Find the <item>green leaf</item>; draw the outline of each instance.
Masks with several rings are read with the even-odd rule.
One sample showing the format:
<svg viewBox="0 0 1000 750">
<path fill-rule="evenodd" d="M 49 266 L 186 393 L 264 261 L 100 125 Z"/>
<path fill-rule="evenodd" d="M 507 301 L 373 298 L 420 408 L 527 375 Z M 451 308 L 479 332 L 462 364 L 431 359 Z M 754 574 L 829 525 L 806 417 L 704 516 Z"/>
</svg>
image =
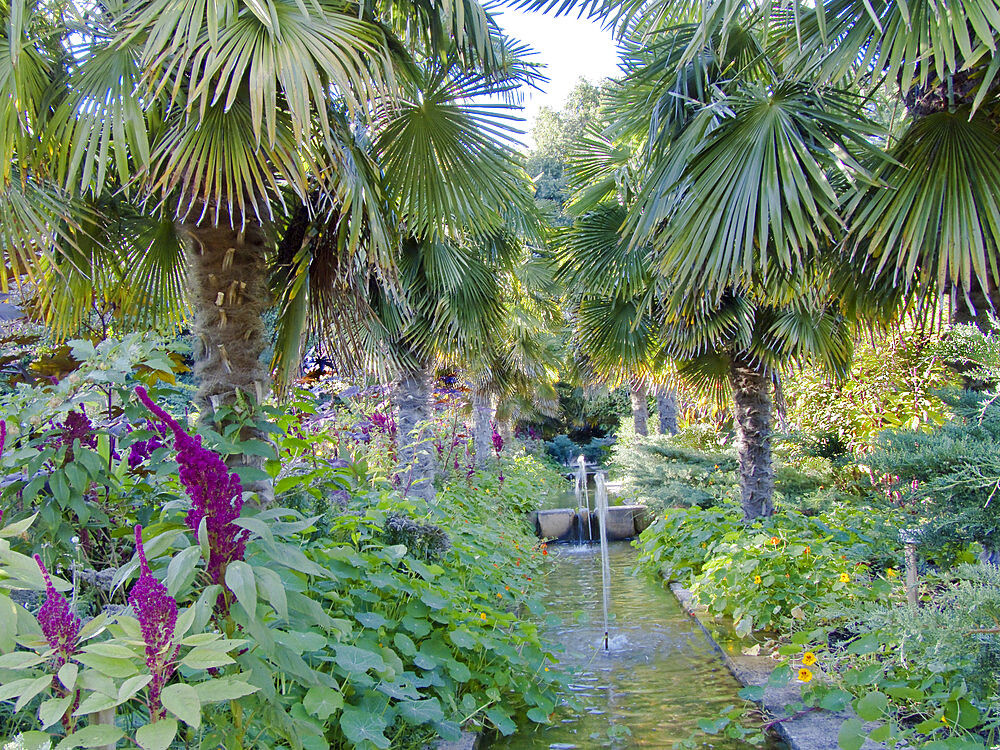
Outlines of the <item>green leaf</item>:
<svg viewBox="0 0 1000 750">
<path fill-rule="evenodd" d="M 340 718 L 340 726 L 348 740 L 357 745 L 362 745 L 366 742 L 370 742 L 380 749 L 384 750 L 390 746 L 390 742 L 383 733 L 387 723 L 383 716 L 371 712 L 366 708 L 352 705 L 348 705 L 343 708 Z"/>
<path fill-rule="evenodd" d="M 342 708 L 344 704 L 343 695 L 338 691 L 326 686 L 314 686 L 308 690 L 303 700 L 303 706 L 308 713 L 324 721 L 334 713 Z"/>
<path fill-rule="evenodd" d="M 257 599 L 257 591 L 255 579 L 252 567 L 243 561 L 235 560 L 228 564 L 225 575 L 225 583 L 235 595 L 237 599 L 251 619 L 256 617 Z"/>
<path fill-rule="evenodd" d="M 109 696 L 99 692 L 92 692 L 85 698 L 80 703 L 73 713 L 73 716 L 84 716 L 91 713 L 96 713 L 117 706 L 120 702 L 116 696 Z"/>
<path fill-rule="evenodd" d="M 192 582 L 196 574 L 196 567 L 202 553 L 198 546 L 189 546 L 173 556 L 168 565 L 166 584 L 170 595 L 175 596 Z"/>
<path fill-rule="evenodd" d="M 381 671 L 385 669 L 385 662 L 379 653 L 354 646 L 344 644 L 335 646 L 335 664 L 349 674 L 363 674 L 370 670 Z"/>
<path fill-rule="evenodd" d="M 888 707 L 888 699 L 886 695 L 878 691 L 872 691 L 863 696 L 856 702 L 855 709 L 859 717 L 864 721 L 875 721 L 881 719 Z"/>
<path fill-rule="evenodd" d="M 29 517 L 0 528 L 0 538 L 20 537 L 33 523 L 37 517 L 37 512 Z"/>
<path fill-rule="evenodd" d="M 148 674 L 141 674 L 124 681 L 118 690 L 118 699 L 120 703 L 128 700 L 134 696 L 152 680 L 152 675 Z"/>
<path fill-rule="evenodd" d="M 92 668 L 104 675 L 114 678 L 126 678 L 137 674 L 138 670 L 130 659 L 109 657 L 96 654 L 84 653 L 77 655 L 76 660 L 83 664 Z"/>
<path fill-rule="evenodd" d="M 16 670 L 30 668 L 45 661 L 45 657 L 40 656 L 34 652 L 26 651 L 17 651 L 0 656 L 0 669 L 11 669 Z"/>
<path fill-rule="evenodd" d="M 443 721 L 444 713 L 437 698 L 430 698 L 425 700 L 400 702 L 397 706 L 400 715 L 410 723 L 415 725 Z"/>
<path fill-rule="evenodd" d="M 169 711 L 193 728 L 197 729 L 201 722 L 201 702 L 196 690 L 191 686 L 185 683 L 175 683 L 164 688 L 161 694 L 162 703 Z"/>
<path fill-rule="evenodd" d="M 7 700 L 9 697 L 20 696 L 15 704 L 15 713 L 21 710 L 25 704 L 45 690 L 51 685 L 51 676 L 47 675 L 34 678 L 28 678 L 10 683 L 10 687 L 17 686 L 16 691 L 8 697 L 6 694 L 8 686 L 6 685 L 0 689 L 4 694 L 3 700 Z"/>
<path fill-rule="evenodd" d="M 202 704 L 231 700 L 235 700 L 258 691 L 258 688 L 244 681 L 231 677 L 223 677 L 196 684 L 194 687 Z"/>
<path fill-rule="evenodd" d="M 70 662 L 63 665 L 58 671 L 57 676 L 59 680 L 68 691 L 73 689 L 79 672 L 79 668 L 77 664 Z"/>
<path fill-rule="evenodd" d="M 516 729 L 516 725 L 505 710 L 498 706 L 494 706 L 486 710 L 486 716 L 503 735 L 507 736 L 513 733 Z"/>
<path fill-rule="evenodd" d="M 167 750 L 173 741 L 178 729 L 177 720 L 170 718 L 165 718 L 152 724 L 148 724 L 139 728 L 136 733 L 136 741 L 143 750 Z"/>
<path fill-rule="evenodd" d="M 207 669 L 219 667 L 234 663 L 234 660 L 230 657 L 226 651 L 210 646 L 199 646 L 194 648 L 180 660 L 182 664 L 193 669 Z"/>
<path fill-rule="evenodd" d="M 114 745 L 124 736 L 124 732 L 115 726 L 104 724 L 86 726 L 66 737 L 56 746 L 55 750 L 71 750 L 75 748 L 96 748 L 108 745 Z"/>
<path fill-rule="evenodd" d="M 38 717 L 43 729 L 48 727 L 60 721 L 73 701 L 74 696 L 72 694 L 62 697 L 49 699 L 42 702 L 38 711 Z"/>
<path fill-rule="evenodd" d="M 285 588 L 285 584 L 277 572 L 269 568 L 261 566 L 255 566 L 254 571 L 256 576 L 258 589 L 282 620 L 287 622 L 289 618 L 287 599 Z"/>
<path fill-rule="evenodd" d="M 859 719 L 851 718 L 846 720 L 842 723 L 838 733 L 838 745 L 843 750 L 860 750 L 866 738 L 866 734 L 862 723 Z"/>
</svg>

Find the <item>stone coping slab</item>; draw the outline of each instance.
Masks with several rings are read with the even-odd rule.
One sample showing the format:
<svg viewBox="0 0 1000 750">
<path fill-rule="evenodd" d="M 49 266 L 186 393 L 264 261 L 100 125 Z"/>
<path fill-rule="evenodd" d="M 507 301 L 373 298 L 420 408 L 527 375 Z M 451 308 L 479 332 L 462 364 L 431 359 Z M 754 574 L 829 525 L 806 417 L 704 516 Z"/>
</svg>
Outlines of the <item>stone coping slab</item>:
<svg viewBox="0 0 1000 750">
<path fill-rule="evenodd" d="M 669 587 L 685 610 L 696 622 L 722 656 L 727 668 L 743 686 L 765 686 L 763 698 L 758 704 L 772 719 L 787 715 L 784 706 L 800 700 L 800 693 L 796 686 L 768 686 L 768 679 L 776 664 L 769 656 L 753 656 L 742 653 L 740 639 L 695 603 L 692 593 L 678 583 L 670 583 Z M 855 716 L 853 711 L 832 712 L 819 709 L 794 718 L 774 724 L 773 728 L 793 750 L 839 750 L 838 735 L 842 721 Z M 866 739 L 861 750 L 884 750 L 887 745 Z"/>
</svg>

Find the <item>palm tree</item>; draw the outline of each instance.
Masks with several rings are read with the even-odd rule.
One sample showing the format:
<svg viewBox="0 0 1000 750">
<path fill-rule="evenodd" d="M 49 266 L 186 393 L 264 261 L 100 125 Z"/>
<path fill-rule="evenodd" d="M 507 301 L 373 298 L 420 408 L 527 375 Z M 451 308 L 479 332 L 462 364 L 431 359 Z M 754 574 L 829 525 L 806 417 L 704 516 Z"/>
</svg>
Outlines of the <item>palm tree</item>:
<svg viewBox="0 0 1000 750">
<path fill-rule="evenodd" d="M 267 277 L 276 239 L 289 215 L 348 216 L 355 228 L 344 231 L 344 250 L 358 252 L 360 225 L 365 224 L 373 262 L 388 260 L 395 245 L 381 232 L 386 219 L 367 165 L 358 164 L 353 132 L 398 94 L 397 79 L 410 65 L 410 55 L 435 55 L 450 45 L 464 64 L 497 71 L 507 63 L 494 43 L 496 24 L 475 0 L 463 0 L 459 8 L 421 4 L 371 3 L 362 10 L 331 0 L 305 5 L 284 0 L 235 3 L 221 17 L 213 6 L 189 7 L 161 0 L 145 0 L 127 5 L 118 0 L 88 8 L 37 1 L 4 6 L 5 14 L 30 32 L 9 43 L 8 107 L 0 127 L 12 170 L 25 169 L 20 180 L 7 179 L 9 199 L 0 202 L 9 261 L 16 275 L 39 265 L 51 294 L 43 295 L 50 320 L 65 333 L 78 321 L 81 299 L 95 288 L 120 309 L 136 309 L 166 293 L 166 310 L 176 323 L 183 302 L 193 307 L 198 346 L 196 370 L 203 414 L 236 400 L 238 392 L 258 400 L 268 388 L 268 372 L 261 358 L 266 342 L 260 313 L 273 304 Z M 185 259 L 172 226 L 180 227 L 191 251 Z M 80 204 L 88 209 L 82 221 L 67 211 Z"/>
<path fill-rule="evenodd" d="M 519 256 L 518 230 L 538 232 L 529 181 L 505 136 L 510 131 L 509 103 L 476 103 L 481 97 L 512 94 L 522 81 L 534 79 L 533 67 L 520 61 L 521 49 L 498 36 L 489 40 L 506 64 L 492 73 L 467 67 L 457 47 L 444 56 L 426 58 L 400 82 L 402 94 L 376 117 L 367 151 L 355 150 L 374 166 L 387 215 L 400 227 L 394 277 L 386 278 L 382 265 L 355 261 L 325 249 L 340 247 L 343 228 L 340 212 L 330 221 L 307 224 L 288 270 L 280 351 L 287 366 L 298 356 L 304 327 L 322 331 L 338 330 L 344 350 L 354 350 L 370 369 L 392 380 L 392 402 L 397 413 L 399 474 L 409 491 L 429 499 L 434 496 L 434 451 L 427 438 L 426 425 L 431 416 L 431 381 L 438 364 L 486 350 L 494 332 L 503 329 L 504 310 L 498 272 Z M 330 266 L 340 262 L 339 276 L 354 295 L 329 295 Z M 371 242 L 376 228 L 362 221 L 358 230 L 362 246 Z"/>
<path fill-rule="evenodd" d="M 868 179 L 862 160 L 876 151 L 865 137 L 875 126 L 858 118 L 854 103 L 845 92 L 801 81 L 766 54 L 767 39 L 755 26 L 729 27 L 726 38 L 710 37 L 695 56 L 685 57 L 698 28 L 688 25 L 660 30 L 652 44 L 632 50 L 629 73 L 612 95 L 610 110 L 625 113 L 605 131 L 615 139 L 603 144 L 592 138 L 576 199 L 578 210 L 589 211 L 577 223 L 577 233 L 603 213 L 618 212 L 605 226 L 606 241 L 591 244 L 621 265 L 601 264 L 642 282 L 633 286 L 629 312 L 619 293 L 617 325 L 609 315 L 593 339 L 620 343 L 642 332 L 646 356 L 677 361 L 678 375 L 704 387 L 727 390 L 732 396 L 740 462 L 741 500 L 747 520 L 773 512 L 773 475 L 770 450 L 772 382 L 780 366 L 807 356 L 839 372 L 850 361 L 849 308 L 833 281 L 843 277 L 828 248 L 843 235 L 837 175 L 845 173 L 856 181 Z M 644 162 L 627 183 L 635 193 L 632 201 L 611 200 L 625 159 Z M 577 263 L 585 280 L 590 262 Z M 616 148 L 626 155 L 612 159 Z"/>
</svg>

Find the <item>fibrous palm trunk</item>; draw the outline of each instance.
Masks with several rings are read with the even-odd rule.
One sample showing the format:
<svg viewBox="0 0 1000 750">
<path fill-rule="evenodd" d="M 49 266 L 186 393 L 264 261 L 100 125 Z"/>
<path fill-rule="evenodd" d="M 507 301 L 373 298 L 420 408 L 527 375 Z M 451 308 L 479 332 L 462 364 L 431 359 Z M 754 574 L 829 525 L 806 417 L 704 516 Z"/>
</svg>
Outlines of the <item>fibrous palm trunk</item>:
<svg viewBox="0 0 1000 750">
<path fill-rule="evenodd" d="M 656 397 L 657 410 L 659 425 L 659 430 L 661 435 L 675 435 L 678 431 L 678 406 L 676 392 L 672 389 L 662 387 L 657 390 Z"/>
<path fill-rule="evenodd" d="M 648 436 L 648 420 L 649 416 L 648 411 L 647 393 L 645 385 L 636 385 L 631 388 L 630 395 L 635 433 L 642 436 Z"/>
<path fill-rule="evenodd" d="M 434 480 L 436 465 L 434 450 L 428 425 L 431 417 L 431 366 L 425 363 L 415 368 L 401 373 L 392 387 L 392 402 L 396 411 L 397 431 L 397 469 L 404 492 L 431 501 L 435 495 Z"/>
<path fill-rule="evenodd" d="M 493 415 L 492 400 L 490 395 L 474 387 L 471 397 L 473 424 L 473 436 L 474 462 L 476 470 L 483 470 L 488 466 L 493 454 L 493 442 L 492 438 L 493 424 Z"/>
<path fill-rule="evenodd" d="M 733 396 L 736 433 L 736 442 L 739 464 L 741 504 L 745 520 L 749 521 L 761 517 L 770 516 L 773 512 L 774 477 L 771 448 L 771 417 L 772 405 L 770 393 L 771 383 L 770 374 L 764 365 L 741 355 L 734 355 L 730 363 L 729 376 Z"/>
<path fill-rule="evenodd" d="M 217 218 L 210 207 L 202 221 L 185 223 L 184 228 L 191 238 L 189 292 L 194 314 L 194 331 L 196 339 L 194 372 L 198 387 L 195 397 L 203 421 L 214 421 L 218 408 L 234 405 L 244 395 L 251 406 L 261 403 L 269 390 L 269 378 L 262 358 L 267 344 L 262 315 L 273 304 L 267 281 L 267 238 L 260 221 L 228 215 L 224 210 Z M 269 481 L 245 482 L 245 489 L 256 492 L 259 501 L 266 505 L 273 497 L 273 487 Z M 229 464 L 234 467 L 242 465 L 260 467 L 263 459 L 250 455 L 230 456 Z M 244 439 L 263 437 L 256 430 L 249 428 L 240 436 Z"/>
</svg>

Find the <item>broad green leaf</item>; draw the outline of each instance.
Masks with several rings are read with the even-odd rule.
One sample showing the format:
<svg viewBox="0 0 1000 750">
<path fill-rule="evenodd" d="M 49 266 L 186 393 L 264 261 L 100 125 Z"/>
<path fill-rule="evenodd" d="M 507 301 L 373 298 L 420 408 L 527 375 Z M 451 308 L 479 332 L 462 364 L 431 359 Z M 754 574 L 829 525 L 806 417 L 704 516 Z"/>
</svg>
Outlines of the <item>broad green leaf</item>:
<svg viewBox="0 0 1000 750">
<path fill-rule="evenodd" d="M 209 669 L 223 666 L 234 663 L 234 660 L 230 657 L 226 651 L 208 646 L 200 646 L 194 648 L 181 659 L 181 663 L 186 666 L 193 669 Z"/>
<path fill-rule="evenodd" d="M 886 695 L 878 691 L 872 691 L 863 696 L 856 702 L 855 709 L 859 717 L 864 721 L 876 721 L 882 718 L 888 706 L 888 700 Z"/>
<path fill-rule="evenodd" d="M 136 733 L 136 741 L 143 750 L 167 750 L 173 741 L 178 729 L 177 720 L 170 718 L 165 718 L 154 723 L 145 725 L 139 728 Z"/>
<path fill-rule="evenodd" d="M 225 575 L 225 582 L 228 588 L 235 594 L 237 599 L 251 619 L 256 617 L 257 599 L 257 589 L 253 570 L 249 564 L 236 559 L 228 564 Z"/>
<path fill-rule="evenodd" d="M 12 697 L 19 696 L 15 704 L 15 713 L 23 708 L 25 704 L 45 690 L 52 684 L 51 676 L 47 675 L 42 676 L 34 678 L 28 678 L 15 681 L 8 686 L 3 686 L 0 691 L 4 696 L 1 700 L 7 700 Z M 8 697 L 7 692 L 8 687 L 13 688 L 17 686 L 14 691 Z"/>
<path fill-rule="evenodd" d="M 841 750 L 860 750 L 866 738 L 866 734 L 862 722 L 856 718 L 851 718 L 844 721 L 841 725 L 838 734 L 838 744 Z"/>
<path fill-rule="evenodd" d="M 48 727 L 60 721 L 73 701 L 74 696 L 72 694 L 61 697 L 48 699 L 42 702 L 38 711 L 38 717 L 43 729 Z"/>
<path fill-rule="evenodd" d="M 289 617 L 287 599 L 284 583 L 277 572 L 269 568 L 257 565 L 254 569 L 259 590 L 281 619 L 287 622 Z"/>
<path fill-rule="evenodd" d="M 196 575 L 196 567 L 202 553 L 198 546 L 189 546 L 173 556 L 168 565 L 166 583 L 170 595 L 175 596 L 189 585 Z"/>
<path fill-rule="evenodd" d="M 380 749 L 384 750 L 390 746 L 390 742 L 383 733 L 387 725 L 385 719 L 380 715 L 374 714 L 365 708 L 352 705 L 348 705 L 343 708 L 340 718 L 340 726 L 348 740 L 357 745 L 362 745 L 366 742 L 370 742 Z"/>
<path fill-rule="evenodd" d="M 314 686 L 308 690 L 303 700 L 303 706 L 308 713 L 324 721 L 335 712 L 343 707 L 344 702 L 342 693 L 329 687 L 323 686 Z"/>
<path fill-rule="evenodd" d="M 163 705 L 172 713 L 193 728 L 197 729 L 201 722 L 201 704 L 200 699 L 195 688 L 185 683 L 175 683 L 164 688 L 161 695 Z"/>
<path fill-rule="evenodd" d="M 115 726 L 104 724 L 86 726 L 66 737 L 56 746 L 55 750 L 71 750 L 75 748 L 96 748 L 114 744 L 124 736 L 124 732 Z"/>
<path fill-rule="evenodd" d="M 74 688 L 79 671 L 79 666 L 73 662 L 68 662 L 61 667 L 57 674 L 58 679 L 67 690 L 71 690 Z"/>
<path fill-rule="evenodd" d="M 81 701 L 79 705 L 73 712 L 73 716 L 84 716 L 88 714 L 102 711 L 117 706 L 120 702 L 116 696 L 108 696 L 98 692 L 93 692 Z"/>
<path fill-rule="evenodd" d="M 0 528 L 0 538 L 19 537 L 31 526 L 37 517 L 37 512 L 29 517 Z"/>
<path fill-rule="evenodd" d="M 134 675 L 139 671 L 130 659 L 108 657 L 97 654 L 82 653 L 77 656 L 76 660 L 83 664 L 92 668 L 104 675 L 114 678 L 126 678 Z"/>
<path fill-rule="evenodd" d="M 26 651 L 16 651 L 0 656 L 0 669 L 24 669 L 32 667 L 44 661 L 45 657 L 40 656 L 34 652 Z"/>
<path fill-rule="evenodd" d="M 237 699 L 257 692 L 258 688 L 246 682 L 230 677 L 223 677 L 199 683 L 194 686 L 200 700 L 203 704 Z"/>
<path fill-rule="evenodd" d="M 437 698 L 430 698 L 425 700 L 413 701 L 406 701 L 400 702 L 397 706 L 400 715 L 404 717 L 409 723 L 417 725 L 427 723 L 443 721 L 444 717 L 443 711 Z"/>
<path fill-rule="evenodd" d="M 382 656 L 378 653 L 354 646 L 341 644 L 335 647 L 335 662 L 338 666 L 349 674 L 363 674 L 370 670 L 381 671 L 386 667 Z"/>
</svg>

